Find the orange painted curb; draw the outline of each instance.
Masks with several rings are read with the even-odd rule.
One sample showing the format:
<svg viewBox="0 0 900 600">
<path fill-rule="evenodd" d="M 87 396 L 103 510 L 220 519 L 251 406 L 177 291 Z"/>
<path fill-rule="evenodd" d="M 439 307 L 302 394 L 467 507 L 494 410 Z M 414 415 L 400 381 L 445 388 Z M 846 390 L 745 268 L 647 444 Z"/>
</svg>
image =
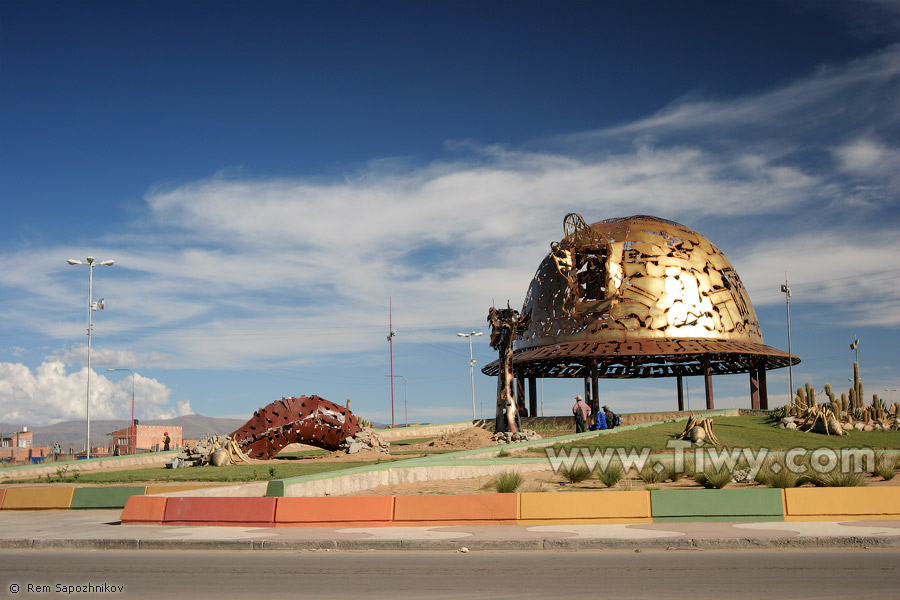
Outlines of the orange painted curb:
<svg viewBox="0 0 900 600">
<path fill-rule="evenodd" d="M 66 510 L 70 509 L 75 487 L 46 487 L 44 488 L 7 488 L 2 505 L 3 510 Z"/>
<path fill-rule="evenodd" d="M 5 489 L 0 489 L 0 509 L 2 509 L 3 502 L 6 491 Z"/>
<path fill-rule="evenodd" d="M 122 511 L 121 520 L 123 524 L 163 524 L 167 498 L 143 496 L 131 496 Z"/>
<path fill-rule="evenodd" d="M 362 524 L 369 526 L 375 524 L 390 525 L 393 513 L 393 496 L 362 496 L 360 497 L 276 497 L 275 522 L 277 526 L 339 526 L 345 524 L 355 526 Z"/>
<path fill-rule="evenodd" d="M 448 524 L 463 524 L 474 521 L 484 524 L 516 524 L 518 517 L 518 494 L 490 494 L 403 496 L 395 496 L 394 501 L 394 525 L 415 524 L 419 525 Z"/>
<path fill-rule="evenodd" d="M 165 508 L 164 521 L 168 524 L 226 524 L 257 526 L 271 526 L 274 522 L 276 498 L 271 497 L 168 497 Z"/>
</svg>

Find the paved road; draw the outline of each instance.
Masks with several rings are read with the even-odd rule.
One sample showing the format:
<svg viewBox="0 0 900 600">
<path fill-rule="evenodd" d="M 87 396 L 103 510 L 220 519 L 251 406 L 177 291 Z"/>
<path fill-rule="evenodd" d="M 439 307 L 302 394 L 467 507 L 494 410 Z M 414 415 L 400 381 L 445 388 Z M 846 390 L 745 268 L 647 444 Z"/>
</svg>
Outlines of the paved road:
<svg viewBox="0 0 900 600">
<path fill-rule="evenodd" d="M 900 549 L 805 550 L 694 550 L 645 551 L 469 552 L 302 552 L 15 550 L 0 550 L 0 598 L 76 597 L 81 598 L 187 598 L 189 593 L 199 598 L 358 598 L 368 600 L 408 598 L 592 598 L 689 598 L 693 600 L 730 598 L 859 599 L 900 597 L 897 566 L 900 562 Z M 102 593 L 78 593 L 75 586 L 99 585 Z M 12 585 L 18 585 L 18 594 L 9 592 Z"/>
</svg>

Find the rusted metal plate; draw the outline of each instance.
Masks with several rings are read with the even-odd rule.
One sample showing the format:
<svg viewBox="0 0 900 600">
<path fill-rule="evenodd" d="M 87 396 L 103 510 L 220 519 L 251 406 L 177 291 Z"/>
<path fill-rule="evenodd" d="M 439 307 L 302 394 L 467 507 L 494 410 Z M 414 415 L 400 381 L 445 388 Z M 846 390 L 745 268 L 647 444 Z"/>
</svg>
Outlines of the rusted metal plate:
<svg viewBox="0 0 900 600">
<path fill-rule="evenodd" d="M 739 276 L 722 252 L 705 237 L 678 223 L 646 215 L 606 220 L 588 225 L 575 213 L 564 218 L 564 238 L 551 244 L 551 251 L 540 265 L 527 291 L 522 313 L 531 322 L 515 345 L 512 363 L 516 374 L 543 377 L 588 377 L 590 361 L 597 360 L 599 378 L 660 377 L 703 374 L 703 362 L 709 362 L 711 374 L 738 373 L 762 368 L 773 369 L 799 363 L 800 359 L 764 344 L 757 317 Z M 483 367 L 484 374 L 495 375 L 500 371 L 496 362 Z"/>
<path fill-rule="evenodd" d="M 272 459 L 278 452 L 291 443 L 301 443 L 336 451 L 345 439 L 361 431 L 358 420 L 347 408 L 313 395 L 307 396 L 282 398 L 256 411 L 251 419 L 231 435 L 242 451 L 252 459 Z"/>
<path fill-rule="evenodd" d="M 709 359 L 712 374 L 742 373 L 761 368 L 772 369 L 799 363 L 799 358 L 763 344 L 722 340 L 663 340 L 637 341 L 600 341 L 593 343 L 574 342 L 549 345 L 515 351 L 512 359 L 514 371 L 518 374 L 541 377 L 588 377 L 591 361 L 597 360 L 599 378 L 631 378 L 703 375 L 703 359 Z M 496 361 L 485 366 L 481 372 L 491 376 L 497 374 L 498 366 Z"/>
</svg>

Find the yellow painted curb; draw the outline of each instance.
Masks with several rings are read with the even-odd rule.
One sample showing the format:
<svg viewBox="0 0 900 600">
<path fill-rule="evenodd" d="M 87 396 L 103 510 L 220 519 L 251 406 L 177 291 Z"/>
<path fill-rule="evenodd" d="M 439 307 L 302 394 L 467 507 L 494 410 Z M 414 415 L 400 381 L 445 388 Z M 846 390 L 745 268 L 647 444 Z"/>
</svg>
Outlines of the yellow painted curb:
<svg viewBox="0 0 900 600">
<path fill-rule="evenodd" d="M 805 521 L 842 519 L 865 520 L 891 520 L 900 519 L 900 487 L 859 487 L 823 488 L 789 488 L 784 490 L 786 521 Z"/>
<path fill-rule="evenodd" d="M 44 487 L 40 488 L 7 488 L 2 507 L 3 510 L 66 510 L 70 509 L 75 489 L 74 487 Z"/>
<path fill-rule="evenodd" d="M 520 524 L 527 525 L 561 523 L 639 523 L 652 521 L 649 491 L 612 491 L 614 492 L 548 493 L 520 493 Z"/>
</svg>

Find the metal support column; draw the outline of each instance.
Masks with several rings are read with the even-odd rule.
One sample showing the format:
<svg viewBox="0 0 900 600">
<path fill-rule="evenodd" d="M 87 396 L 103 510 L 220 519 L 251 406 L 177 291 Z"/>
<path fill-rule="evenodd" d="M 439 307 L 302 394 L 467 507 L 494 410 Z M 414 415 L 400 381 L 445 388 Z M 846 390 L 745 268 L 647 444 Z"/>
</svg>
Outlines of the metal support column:
<svg viewBox="0 0 900 600">
<path fill-rule="evenodd" d="M 684 396 L 683 375 L 676 375 L 677 385 L 677 393 L 678 407 L 678 411 L 684 411 Z"/>
<path fill-rule="evenodd" d="M 708 360 L 705 360 L 703 364 L 704 378 L 706 401 L 706 406 L 707 410 L 714 410 L 714 404 L 712 380 L 711 368 Z"/>
<path fill-rule="evenodd" d="M 758 370 L 754 365 L 749 372 L 750 385 L 751 407 L 753 409 L 760 409 L 760 395 L 758 377 Z"/>
<path fill-rule="evenodd" d="M 768 402 L 766 378 L 766 370 L 764 364 L 759 367 L 757 379 L 759 386 L 760 408 L 764 410 L 769 410 Z"/>
<path fill-rule="evenodd" d="M 532 375 L 528 379 L 529 414 L 529 416 L 534 417 L 538 416 L 537 399 L 537 384 L 536 377 Z"/>
</svg>

